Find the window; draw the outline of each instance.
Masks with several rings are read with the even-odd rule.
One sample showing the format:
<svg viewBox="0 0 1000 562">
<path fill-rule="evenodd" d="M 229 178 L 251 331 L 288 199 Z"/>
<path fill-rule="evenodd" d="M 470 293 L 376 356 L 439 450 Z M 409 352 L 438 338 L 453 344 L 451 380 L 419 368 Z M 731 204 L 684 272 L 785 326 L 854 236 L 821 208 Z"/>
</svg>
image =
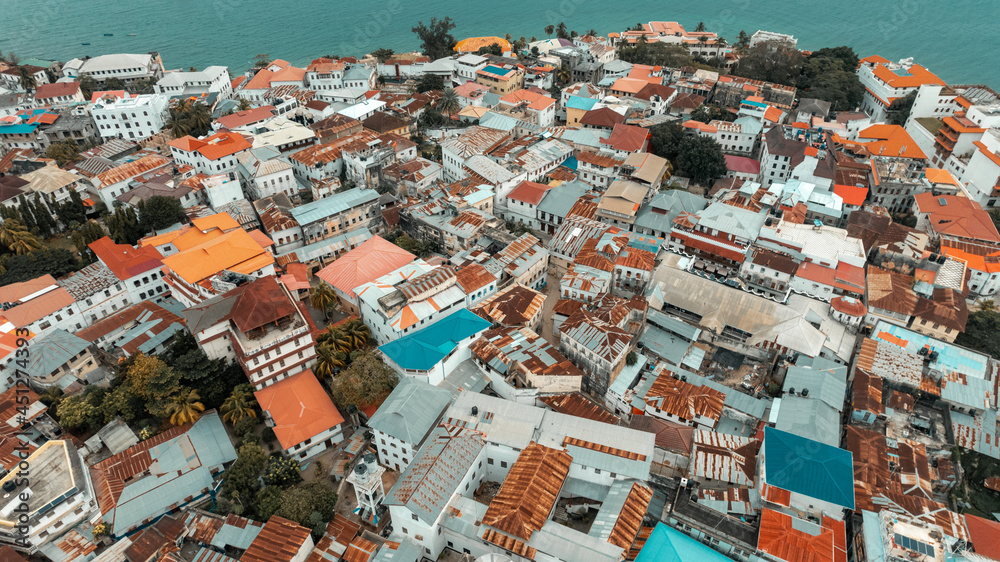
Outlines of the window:
<svg viewBox="0 0 1000 562">
<path fill-rule="evenodd" d="M 411 514 L 411 516 L 412 520 L 417 521 L 419 520 L 416 514 Z"/>
</svg>

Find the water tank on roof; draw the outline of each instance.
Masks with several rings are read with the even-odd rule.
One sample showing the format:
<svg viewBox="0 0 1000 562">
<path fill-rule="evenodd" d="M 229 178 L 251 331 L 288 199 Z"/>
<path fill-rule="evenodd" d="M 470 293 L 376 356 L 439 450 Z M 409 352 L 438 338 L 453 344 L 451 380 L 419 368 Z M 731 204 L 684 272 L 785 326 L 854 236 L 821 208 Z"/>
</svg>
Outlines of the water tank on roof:
<svg viewBox="0 0 1000 562">
<path fill-rule="evenodd" d="M 807 389 L 803 389 L 801 392 L 801 396 L 803 397 L 807 397 L 809 392 L 809 390 Z"/>
<path fill-rule="evenodd" d="M 795 394 L 795 390 L 794 387 L 790 387 L 788 391 L 789 394 L 793 395 Z"/>
<path fill-rule="evenodd" d="M 364 455 L 363 459 L 365 463 L 372 464 L 376 462 L 377 460 L 375 453 L 369 452 Z"/>
<path fill-rule="evenodd" d="M 358 476 L 362 476 L 366 474 L 367 472 L 367 466 L 364 464 L 357 464 L 354 469 L 354 471 Z"/>
<path fill-rule="evenodd" d="M 471 409 L 471 415 L 473 416 L 477 416 L 478 414 L 478 408 L 477 406 L 473 406 Z"/>
</svg>

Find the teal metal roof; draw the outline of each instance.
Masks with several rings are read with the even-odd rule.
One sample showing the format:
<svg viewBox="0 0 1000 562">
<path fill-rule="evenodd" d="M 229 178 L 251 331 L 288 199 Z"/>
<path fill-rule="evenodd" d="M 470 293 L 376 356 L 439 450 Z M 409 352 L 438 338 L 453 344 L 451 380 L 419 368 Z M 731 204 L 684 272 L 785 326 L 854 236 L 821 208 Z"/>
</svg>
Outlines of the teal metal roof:
<svg viewBox="0 0 1000 562">
<path fill-rule="evenodd" d="M 661 522 L 657 524 L 634 561 L 637 562 L 732 562 L 732 559 L 714 550 L 700 542 L 672 528 Z"/>
<path fill-rule="evenodd" d="M 379 194 L 373 189 L 354 188 L 331 196 L 295 207 L 290 211 L 293 217 L 299 224 L 304 226 L 319 221 L 357 206 L 376 202 L 379 198 Z"/>
<path fill-rule="evenodd" d="M 89 346 L 91 343 L 62 329 L 55 329 L 39 341 L 32 343 L 27 372 L 33 377 L 43 377 L 52 373 Z"/>
<path fill-rule="evenodd" d="M 443 411 L 451 402 L 451 394 L 448 390 L 423 382 L 403 377 L 397 386 L 377 410 L 368 423 L 368 427 L 418 447 L 433 427 Z"/>
<path fill-rule="evenodd" d="M 763 448 L 767 484 L 853 510 L 855 505 L 852 453 L 848 451 L 770 427 L 766 427 Z"/>
<path fill-rule="evenodd" d="M 492 324 L 464 308 L 429 326 L 381 346 L 379 350 L 402 369 L 424 371 L 429 370 L 453 351 L 459 342 L 489 328 Z"/>
<path fill-rule="evenodd" d="M 599 101 L 595 98 L 589 98 L 575 95 L 573 96 L 569 96 L 565 107 L 568 109 L 577 109 L 587 111 L 591 110 Z"/>
</svg>

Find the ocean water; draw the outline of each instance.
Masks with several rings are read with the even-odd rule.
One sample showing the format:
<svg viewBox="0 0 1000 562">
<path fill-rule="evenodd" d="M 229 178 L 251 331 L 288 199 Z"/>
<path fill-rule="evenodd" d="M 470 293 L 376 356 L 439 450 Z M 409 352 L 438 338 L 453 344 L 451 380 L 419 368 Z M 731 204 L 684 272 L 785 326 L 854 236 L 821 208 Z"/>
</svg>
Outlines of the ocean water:
<svg viewBox="0 0 1000 562">
<path fill-rule="evenodd" d="M 758 29 L 795 34 L 802 50 L 850 44 L 861 56 L 880 54 L 892 60 L 911 56 L 950 83 L 983 83 L 1000 90 L 1000 0 L 851 0 L 829 1 L 749 0 L 509 0 L 505 2 L 482 2 L 463 0 L 373 0 L 369 1 L 317 0 L 0 0 L 0 51 L 21 56 L 59 60 L 110 53 L 159 51 L 167 68 L 203 67 L 214 63 L 228 66 L 233 74 L 243 73 L 258 52 L 303 65 L 322 55 L 361 55 L 383 46 L 400 52 L 419 49 L 419 41 L 410 29 L 418 22 L 448 16 L 456 22 L 455 38 L 490 34 L 545 38 L 544 26 L 562 21 L 581 34 L 592 28 L 603 34 L 652 20 L 677 21 L 691 30 L 701 21 L 734 44 L 741 29 L 751 34 Z"/>
</svg>

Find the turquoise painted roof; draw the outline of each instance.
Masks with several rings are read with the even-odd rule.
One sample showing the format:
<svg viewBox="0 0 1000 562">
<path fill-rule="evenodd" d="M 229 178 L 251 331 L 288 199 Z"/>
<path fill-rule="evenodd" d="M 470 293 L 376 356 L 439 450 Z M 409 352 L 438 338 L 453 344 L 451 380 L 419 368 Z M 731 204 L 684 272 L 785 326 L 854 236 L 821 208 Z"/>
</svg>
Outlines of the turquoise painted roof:
<svg viewBox="0 0 1000 562">
<path fill-rule="evenodd" d="M 767 484 L 853 510 L 855 505 L 852 452 L 766 426 L 763 446 Z"/>
<path fill-rule="evenodd" d="M 672 528 L 661 522 L 657 524 L 634 561 L 637 562 L 732 562 L 732 559 L 716 551 L 683 533 Z"/>
<path fill-rule="evenodd" d="M 429 370 L 455 349 L 458 342 L 490 327 L 492 324 L 464 308 L 429 326 L 381 346 L 379 350 L 401 368 L 424 371 Z"/>
<path fill-rule="evenodd" d="M 566 106 L 567 109 L 572 108 L 587 111 L 591 110 L 599 101 L 595 98 L 588 98 L 580 96 L 570 96 L 567 101 Z"/>
</svg>

